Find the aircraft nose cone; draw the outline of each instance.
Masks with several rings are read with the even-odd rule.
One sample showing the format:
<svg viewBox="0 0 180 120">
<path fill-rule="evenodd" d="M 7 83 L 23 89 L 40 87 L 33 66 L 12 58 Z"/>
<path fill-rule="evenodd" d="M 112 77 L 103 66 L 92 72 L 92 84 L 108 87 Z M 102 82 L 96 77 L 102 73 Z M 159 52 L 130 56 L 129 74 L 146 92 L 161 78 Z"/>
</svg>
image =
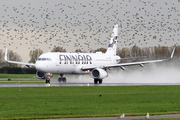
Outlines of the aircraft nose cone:
<svg viewBox="0 0 180 120">
<path fill-rule="evenodd" d="M 45 66 L 40 62 L 36 62 L 36 67 L 37 71 L 39 71 L 43 72 L 44 70 L 43 66 Z"/>
</svg>

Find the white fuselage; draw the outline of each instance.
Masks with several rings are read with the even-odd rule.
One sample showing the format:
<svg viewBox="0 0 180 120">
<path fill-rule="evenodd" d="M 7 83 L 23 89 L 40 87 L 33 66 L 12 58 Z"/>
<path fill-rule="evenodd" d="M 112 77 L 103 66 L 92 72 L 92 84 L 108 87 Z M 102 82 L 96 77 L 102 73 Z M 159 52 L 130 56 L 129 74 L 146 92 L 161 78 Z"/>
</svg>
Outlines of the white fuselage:
<svg viewBox="0 0 180 120">
<path fill-rule="evenodd" d="M 45 53 L 40 56 L 36 62 L 36 69 L 41 72 L 45 73 L 62 74 L 79 74 L 88 73 L 91 71 L 83 71 L 80 69 L 84 66 L 102 66 L 103 69 L 103 65 L 112 64 L 116 64 L 117 62 L 120 58 L 119 56 L 112 56 L 101 53 L 68 53 L 52 52 L 48 52 L 50 53 Z"/>
</svg>

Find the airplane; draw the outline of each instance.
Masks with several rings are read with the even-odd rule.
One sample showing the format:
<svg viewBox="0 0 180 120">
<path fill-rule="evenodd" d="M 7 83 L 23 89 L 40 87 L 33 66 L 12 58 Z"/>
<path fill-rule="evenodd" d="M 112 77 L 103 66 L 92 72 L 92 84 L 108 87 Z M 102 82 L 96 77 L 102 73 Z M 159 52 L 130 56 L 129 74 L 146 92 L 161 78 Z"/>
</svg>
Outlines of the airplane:
<svg viewBox="0 0 180 120">
<path fill-rule="evenodd" d="M 5 61 L 6 61 L 10 63 L 20 64 L 28 66 L 35 66 L 37 71 L 36 74 L 39 79 L 46 79 L 46 84 L 50 84 L 50 79 L 53 75 L 54 74 L 58 74 L 60 75 L 58 79 L 59 82 L 63 82 L 65 83 L 67 81 L 65 77 L 62 76 L 65 74 L 91 74 L 95 84 L 100 84 L 102 83 L 104 78 L 108 77 L 108 75 L 107 70 L 111 68 L 119 67 L 123 70 L 125 70 L 125 66 L 140 65 L 141 67 L 145 66 L 143 64 L 159 62 L 162 62 L 173 58 L 175 47 L 173 50 L 170 57 L 171 58 L 158 60 L 144 61 L 138 62 L 124 63 L 120 63 L 121 59 L 124 59 L 119 56 L 116 55 L 117 44 L 118 36 L 118 25 L 115 25 L 110 39 L 110 42 L 107 49 L 106 53 L 99 52 L 93 53 L 74 53 L 50 52 L 40 55 L 36 62 L 37 63 L 28 63 L 13 61 L 8 60 L 7 57 L 7 50 L 6 48 Z"/>
</svg>

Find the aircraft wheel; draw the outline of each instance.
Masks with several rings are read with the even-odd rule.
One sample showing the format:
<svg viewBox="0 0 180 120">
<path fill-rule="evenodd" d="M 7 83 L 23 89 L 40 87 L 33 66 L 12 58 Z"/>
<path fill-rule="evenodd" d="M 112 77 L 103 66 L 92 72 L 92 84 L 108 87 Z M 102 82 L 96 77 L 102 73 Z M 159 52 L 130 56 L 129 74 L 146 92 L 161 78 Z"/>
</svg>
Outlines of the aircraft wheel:
<svg viewBox="0 0 180 120">
<path fill-rule="evenodd" d="M 60 76 L 58 79 L 58 82 L 61 82 L 62 80 Z"/>
<path fill-rule="evenodd" d="M 50 76 L 47 76 L 46 79 L 46 84 L 50 84 Z"/>
<path fill-rule="evenodd" d="M 46 80 L 46 84 L 48 84 L 49 83 L 50 85 L 50 80 Z"/>
<path fill-rule="evenodd" d="M 94 79 L 94 83 L 97 84 L 98 80 L 96 79 Z"/>
<path fill-rule="evenodd" d="M 102 79 L 99 79 L 99 84 L 103 83 L 102 82 Z"/>
<path fill-rule="evenodd" d="M 66 83 L 66 78 L 64 76 L 62 79 L 63 83 Z"/>
</svg>

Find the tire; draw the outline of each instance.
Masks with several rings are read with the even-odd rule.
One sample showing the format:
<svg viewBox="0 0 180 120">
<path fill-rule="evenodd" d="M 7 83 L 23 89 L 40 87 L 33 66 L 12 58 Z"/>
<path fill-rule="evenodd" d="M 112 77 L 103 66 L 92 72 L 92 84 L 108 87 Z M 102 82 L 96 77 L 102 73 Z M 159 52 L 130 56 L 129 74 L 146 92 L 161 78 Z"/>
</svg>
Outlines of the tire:
<svg viewBox="0 0 180 120">
<path fill-rule="evenodd" d="M 66 78 L 64 76 L 62 79 L 63 83 L 66 83 Z"/>
<path fill-rule="evenodd" d="M 59 82 L 63 81 L 62 80 L 59 76 L 58 81 Z"/>
<path fill-rule="evenodd" d="M 50 80 L 46 80 L 46 84 L 49 83 L 50 85 Z"/>
<path fill-rule="evenodd" d="M 97 84 L 98 80 L 96 79 L 94 79 L 94 84 Z"/>
<path fill-rule="evenodd" d="M 99 84 L 102 84 L 102 79 L 99 79 Z"/>
</svg>

